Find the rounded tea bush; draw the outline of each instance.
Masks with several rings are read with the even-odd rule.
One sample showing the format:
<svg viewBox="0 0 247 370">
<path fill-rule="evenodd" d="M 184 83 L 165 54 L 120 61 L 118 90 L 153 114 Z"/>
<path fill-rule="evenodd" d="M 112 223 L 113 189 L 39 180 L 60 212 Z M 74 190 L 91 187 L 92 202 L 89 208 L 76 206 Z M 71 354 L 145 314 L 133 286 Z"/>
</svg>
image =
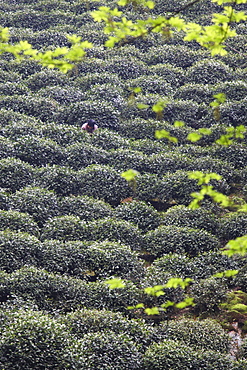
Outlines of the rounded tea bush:
<svg viewBox="0 0 247 370">
<path fill-rule="evenodd" d="M 109 154 L 105 149 L 98 148 L 91 144 L 82 142 L 76 143 L 71 145 L 66 148 L 67 156 L 66 163 L 71 167 L 76 170 L 82 169 L 90 165 L 97 164 L 107 164 L 109 161 Z"/>
<path fill-rule="evenodd" d="M 9 198 L 9 209 L 30 214 L 38 224 L 40 227 L 49 218 L 54 217 L 59 214 L 59 206 L 58 199 L 54 192 L 49 190 L 37 187 L 33 187 L 29 186 L 22 189 L 13 194 Z"/>
<path fill-rule="evenodd" d="M 131 319 L 127 318 L 121 313 L 115 313 L 111 311 L 92 309 L 93 310 L 83 309 L 65 315 L 58 318 L 59 322 L 63 323 L 70 328 L 70 332 L 79 338 L 83 338 L 84 334 L 91 333 L 101 332 L 103 336 L 105 331 L 111 331 L 117 334 L 123 334 L 127 335 L 137 344 L 140 351 L 143 351 L 149 345 L 151 341 L 150 337 L 153 331 L 153 326 L 147 324 L 144 320 L 138 319 Z"/>
<path fill-rule="evenodd" d="M 79 368 L 79 363 L 77 359 L 80 357 L 76 338 L 67 331 L 64 325 L 59 323 L 54 319 L 47 315 L 41 312 L 20 309 L 9 314 L 10 318 L 10 323 L 5 326 L 1 334 L 0 349 L 1 365 L 7 370 L 34 369 L 41 370 L 54 368 L 62 370 L 66 368 Z"/>
<path fill-rule="evenodd" d="M 221 82 L 228 81 L 233 79 L 233 72 L 231 68 L 222 62 L 210 59 L 206 59 L 204 60 L 200 60 L 196 63 L 191 66 L 187 71 L 187 78 L 189 83 L 210 84 L 215 84 Z"/>
<path fill-rule="evenodd" d="M 127 334 L 116 334 L 115 332 L 107 331 L 103 333 L 100 332 L 96 333 L 89 333 L 84 335 L 81 342 L 81 347 L 80 349 L 83 360 L 82 366 L 79 368 L 82 370 L 96 370 L 100 369 L 105 370 L 142 370 L 142 357 L 141 352 L 139 352 L 135 344 Z"/>
<path fill-rule="evenodd" d="M 168 209 L 162 216 L 162 225 L 169 226 L 167 225 L 173 226 L 172 225 L 180 227 L 189 227 L 198 229 L 202 229 L 218 236 L 220 225 L 219 219 L 210 211 L 203 208 L 194 209 L 190 209 L 182 205 L 174 206 Z"/>
<path fill-rule="evenodd" d="M 215 351 L 197 351 L 193 349 L 188 345 L 182 342 L 174 340 L 166 340 L 160 343 L 154 344 L 148 348 L 144 356 L 144 370 L 162 370 L 166 369 L 173 370 L 177 370 L 179 365 L 179 370 L 188 370 L 192 369 L 201 370 L 227 370 L 231 369 L 231 361 L 228 356 Z"/>
<path fill-rule="evenodd" d="M 0 255 L 1 253 L 0 262 L 0 269 L 7 272 L 12 272 L 19 269 L 25 265 L 36 265 L 39 257 L 40 247 L 40 241 L 34 236 L 26 233 L 20 232 L 14 232 L 9 230 L 0 231 Z"/>
<path fill-rule="evenodd" d="M 41 240 L 50 239 L 55 239 L 63 241 L 72 240 L 79 240 L 86 239 L 86 233 L 85 229 L 86 225 L 84 221 L 81 221 L 79 217 L 71 215 L 66 215 L 62 216 L 59 216 L 49 219 L 45 222 L 43 227 L 41 231 Z"/>
<path fill-rule="evenodd" d="M 230 338 L 227 332 L 224 331 L 224 330 L 218 322 L 212 319 L 197 320 L 184 318 L 186 319 L 182 319 L 171 321 L 167 324 L 162 322 L 156 329 L 157 340 L 178 340 L 183 342 L 191 348 L 195 350 L 212 350 L 217 351 L 221 353 L 227 354 L 230 349 Z"/>
<path fill-rule="evenodd" d="M 194 299 L 195 307 L 193 307 L 193 311 L 197 313 L 214 313 L 219 311 L 219 304 L 223 302 L 226 298 L 227 290 L 227 285 L 218 279 L 211 277 L 210 278 L 194 282 L 194 283 L 190 288 L 190 296 Z"/>
<path fill-rule="evenodd" d="M 10 302 L 12 298 L 17 296 L 26 300 L 30 300 L 36 305 L 39 310 L 44 310 L 48 312 L 52 312 L 61 313 L 75 311 L 73 310 L 83 308 L 105 309 L 117 311 L 126 312 L 126 307 L 130 305 L 135 305 L 141 301 L 141 295 L 139 289 L 133 283 L 128 282 L 125 288 L 121 289 L 110 290 L 104 282 L 88 282 L 72 277 L 64 276 L 33 267 L 24 267 L 19 270 L 15 271 L 9 275 L 0 276 L 3 289 L 0 290 L 0 298 L 2 302 Z"/>
<path fill-rule="evenodd" d="M 65 84 L 69 84 L 69 80 L 66 76 L 66 75 L 61 72 L 55 70 L 47 69 L 44 71 L 38 72 L 33 74 L 28 78 L 24 81 L 27 85 L 32 91 L 36 91 L 47 86 L 64 86 Z"/>
<path fill-rule="evenodd" d="M 130 247 L 114 242 L 90 242 L 68 241 L 63 243 L 57 240 L 46 241 L 42 242 L 42 246 L 38 264 L 40 268 L 46 269 L 47 271 L 59 273 L 80 278 L 84 280 L 93 281 L 104 279 L 108 277 L 115 276 L 125 279 L 135 281 L 139 281 L 144 275 L 144 267 L 143 263 L 135 252 L 131 251 Z"/>
<path fill-rule="evenodd" d="M 184 84 L 185 79 L 184 72 L 182 68 L 176 67 L 170 64 L 166 64 L 160 63 L 161 64 L 150 65 L 148 71 L 148 75 L 153 76 L 157 75 L 162 77 L 165 81 L 171 84 L 171 86 L 178 88 L 180 86 Z"/>
<path fill-rule="evenodd" d="M 4 129 L 0 130 L 3 131 L 0 133 L 4 135 L 2 136 L 0 136 L 0 155 L 1 159 L 11 157 L 15 157 L 16 153 L 14 146 L 13 140 L 12 142 L 8 137 L 4 137 L 6 134 Z"/>
<path fill-rule="evenodd" d="M 19 159 L 15 158 L 5 158 L 0 160 L 0 187 L 8 189 L 13 192 L 33 183 L 34 177 L 34 168 L 29 164 Z"/>
<path fill-rule="evenodd" d="M 11 229 L 9 230 L 15 231 L 19 231 L 34 235 L 34 236 L 38 237 L 39 233 L 39 228 L 37 224 L 34 220 L 29 214 L 11 210 L 5 211 L 7 210 L 0 210 L 0 230 Z"/>
<path fill-rule="evenodd" d="M 79 182 L 77 178 L 77 172 L 73 170 L 69 167 L 64 167 L 57 165 L 52 166 L 48 165 L 47 166 L 39 168 L 36 172 L 35 176 L 36 178 L 35 184 L 41 188 L 45 188 L 49 190 L 54 190 L 57 195 L 62 196 L 68 196 L 71 194 L 79 194 L 80 190 Z"/>
<path fill-rule="evenodd" d="M 81 190 L 81 194 L 93 197 L 97 199 L 100 199 L 112 205 L 116 205 L 120 203 L 120 201 L 129 197 L 132 195 L 132 191 L 127 182 L 115 169 L 109 166 L 99 165 L 92 165 L 78 172 L 78 178 L 80 182 Z"/>
<path fill-rule="evenodd" d="M 221 222 L 222 234 L 222 238 L 227 241 L 243 236 L 247 233 L 247 214 L 242 212 L 235 212 L 237 213 L 232 213 L 223 218 L 222 218 Z"/>
<path fill-rule="evenodd" d="M 70 195 L 72 196 L 62 197 L 59 205 L 60 209 L 60 213 L 63 215 L 73 215 L 81 218 L 81 220 L 90 221 L 94 219 L 99 219 L 113 216 L 113 210 L 110 205 L 101 200 L 89 196 L 83 195 L 85 196 L 78 196 Z"/>
<path fill-rule="evenodd" d="M 157 228 L 161 222 L 161 216 L 152 205 L 148 205 L 144 202 L 140 201 L 134 201 L 129 203 L 124 203 L 118 206 L 114 211 L 114 216 L 118 219 L 122 219 L 133 223 L 136 225 L 144 232 Z"/>
<path fill-rule="evenodd" d="M 43 166 L 49 164 L 60 164 L 64 163 L 66 157 L 63 148 L 54 141 L 50 139 L 46 138 L 39 137 L 35 135 L 29 135 L 27 136 L 23 136 L 16 140 L 15 145 L 16 155 L 22 160 L 31 164 L 35 166 Z"/>
<path fill-rule="evenodd" d="M 66 105 L 77 102 L 79 100 L 84 100 L 86 99 L 85 94 L 80 91 L 79 89 L 72 86 L 52 86 L 48 85 L 48 86 L 41 89 L 38 91 L 39 96 L 46 97 L 53 99 L 58 103 L 62 105 Z"/>
<path fill-rule="evenodd" d="M 155 258 L 159 258 L 165 254 L 174 253 L 183 254 L 181 253 L 186 253 L 191 256 L 194 256 L 200 253 L 212 250 L 219 249 L 220 245 L 218 238 L 206 231 L 197 229 L 193 229 L 188 227 L 168 226 L 161 226 L 156 229 L 148 232 L 145 237 L 146 245 L 146 251 L 150 253 Z"/>
<path fill-rule="evenodd" d="M 98 147 L 107 151 L 112 149 L 129 148 L 130 144 L 130 140 L 126 138 L 124 138 L 119 134 L 108 129 L 100 129 L 94 132 L 94 135 L 91 136 L 91 142 L 93 146 L 94 147 Z"/>
<path fill-rule="evenodd" d="M 174 95 L 174 99 L 183 100 L 188 100 L 193 101 L 199 104 L 203 103 L 208 104 L 215 99 L 213 97 L 214 92 L 213 92 L 212 88 L 211 88 L 205 84 L 201 84 L 189 83 L 177 89 Z"/>
</svg>

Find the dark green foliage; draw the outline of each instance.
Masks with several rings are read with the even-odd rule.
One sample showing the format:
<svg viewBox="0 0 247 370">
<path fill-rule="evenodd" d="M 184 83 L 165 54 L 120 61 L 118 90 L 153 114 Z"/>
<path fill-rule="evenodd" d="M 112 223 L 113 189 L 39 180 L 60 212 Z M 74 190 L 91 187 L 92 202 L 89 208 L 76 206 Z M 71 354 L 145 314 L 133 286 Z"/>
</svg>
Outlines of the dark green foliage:
<svg viewBox="0 0 247 370">
<path fill-rule="evenodd" d="M 113 205 L 119 204 L 121 200 L 127 198 L 133 194 L 126 180 L 120 176 L 120 175 L 114 168 L 106 166 L 100 165 L 92 165 L 83 170 L 78 171 L 78 175 L 80 182 L 81 190 L 81 194 L 91 196 L 97 199 L 100 199 Z"/>
<path fill-rule="evenodd" d="M 107 240 L 119 242 L 122 244 L 125 244 L 131 247 L 132 250 L 137 250 L 143 249 L 144 240 L 139 229 L 131 223 L 123 220 L 117 220 L 113 218 L 103 219 L 93 221 L 86 226 L 85 230 L 86 234 L 84 238 L 88 240 L 93 240 L 102 241 Z"/>
<path fill-rule="evenodd" d="M 3 136 L 0 136 L 0 157 L 1 159 L 9 157 L 15 157 L 16 152 L 15 150 L 13 141 Z M 2 133 L 4 133 L 3 131 L 2 129 Z"/>
<path fill-rule="evenodd" d="M 7 370 L 36 369 L 36 370 L 55 369 L 64 370 L 65 368 L 78 369 L 79 365 L 80 353 L 78 348 L 76 339 L 67 331 L 65 327 L 56 320 L 41 312 L 33 311 L 18 310 L 18 311 L 8 313 L 10 323 L 7 323 L 2 332 L 0 344 L 0 351 L 1 365 Z"/>
<path fill-rule="evenodd" d="M 31 75 L 41 71 L 42 68 L 40 64 L 33 60 L 27 59 L 28 60 L 17 61 L 19 60 L 14 60 L 10 62 L 10 66 L 12 71 L 19 75 L 24 79 L 29 77 Z"/>
<path fill-rule="evenodd" d="M 94 147 L 98 147 L 105 150 L 115 149 L 124 148 L 128 148 L 130 144 L 130 140 L 126 139 L 128 138 L 123 138 L 122 136 L 117 133 L 107 129 L 100 129 L 96 131 L 95 131 L 93 135 L 89 138 L 91 138 L 91 143 Z"/>
<path fill-rule="evenodd" d="M 207 53 L 204 51 L 195 51 L 185 46 L 177 45 L 163 45 L 161 46 L 155 46 L 150 48 L 144 55 L 144 61 L 149 65 L 168 64 L 185 69 L 191 66 L 196 62 L 202 59 L 207 57 Z"/>
<path fill-rule="evenodd" d="M 20 82 L 21 78 L 20 77 L 18 74 L 19 73 L 10 72 L 2 70 L 0 70 L 0 83 L 14 82 L 12 83 Z"/>
<path fill-rule="evenodd" d="M 173 94 L 173 88 L 171 84 L 165 79 L 161 76 L 157 75 L 148 76 L 144 75 L 135 79 L 129 79 L 128 84 L 131 88 L 140 87 L 143 94 L 149 93 L 154 94 L 159 94 L 164 96 L 168 96 L 170 98 Z"/>
<path fill-rule="evenodd" d="M 164 199 L 172 205 L 177 204 L 189 205 L 192 200 L 191 193 L 199 190 L 199 187 L 194 179 L 189 179 L 188 174 L 186 171 L 179 170 L 174 173 L 166 173 L 162 180 L 162 186 L 161 191 L 162 197 L 160 198 Z"/>
<path fill-rule="evenodd" d="M 86 98 L 85 94 L 83 93 L 78 89 L 73 87 L 68 86 L 63 86 L 65 83 L 69 83 L 69 81 L 64 82 L 64 84 L 61 83 L 62 86 L 58 86 L 54 83 L 56 85 L 49 84 L 47 81 L 47 87 L 43 88 L 39 90 L 38 94 L 43 97 L 53 99 L 59 104 L 65 105 L 73 103 L 75 103 L 78 101 L 85 100 Z"/>
<path fill-rule="evenodd" d="M 25 186 L 33 183 L 34 177 L 34 169 L 30 164 L 26 163 L 19 159 L 13 158 L 5 158 L 0 160 L 0 187 L 6 188 L 13 192 L 20 189 Z"/>
<path fill-rule="evenodd" d="M 120 135 L 128 138 L 129 139 L 133 138 L 136 139 L 144 139 L 149 138 L 154 140 L 155 129 L 156 130 L 160 130 L 165 126 L 159 122 L 153 119 L 145 119 L 133 117 L 133 119 L 129 119 L 125 121 L 118 126 L 117 130 Z"/>
<path fill-rule="evenodd" d="M 217 146 L 212 149 L 212 154 L 221 160 L 229 163 L 237 169 L 246 168 L 247 162 L 247 147 L 244 145 L 240 143 L 236 144 L 233 144 L 229 146 Z"/>
<path fill-rule="evenodd" d="M 228 356 L 220 354 L 219 352 L 213 351 L 196 351 L 186 344 L 183 344 L 183 342 L 172 340 L 164 340 L 166 341 L 157 344 L 153 344 L 146 352 L 144 358 L 144 370 L 162 370 L 166 369 L 173 370 L 177 370 L 179 365 L 179 370 L 188 370 L 192 369 L 201 370 L 227 370 L 231 369 L 231 362 Z"/>
<path fill-rule="evenodd" d="M 7 96 L 1 99 L 0 104 L 0 108 L 4 108 L 8 110 L 10 109 L 16 112 L 32 116 L 41 120 L 45 122 L 53 120 L 56 116 L 58 109 L 57 105 L 52 99 L 36 97 L 37 96 L 24 96 L 24 97 L 17 95 Z"/>
<path fill-rule="evenodd" d="M 122 86 L 123 84 L 121 80 L 118 76 L 119 75 L 107 72 L 99 73 L 101 72 L 95 72 L 93 73 L 88 73 L 85 75 L 80 76 L 76 78 L 74 82 L 75 86 L 75 87 L 79 88 L 81 92 L 86 92 L 94 86 L 97 85 L 106 84 L 110 84 L 118 86 Z"/>
<path fill-rule="evenodd" d="M 133 57 L 130 59 L 123 58 L 119 57 L 115 57 L 115 58 L 110 59 L 107 64 L 106 71 L 111 72 L 109 73 L 117 74 L 120 79 L 127 80 L 134 79 L 146 74 L 147 68 L 145 64 L 141 61 Z"/>
<path fill-rule="evenodd" d="M 247 214 L 245 213 L 240 212 L 238 213 L 232 213 L 227 216 L 228 217 L 222 218 L 221 226 L 222 230 L 222 238 L 227 241 L 240 237 L 246 234 L 247 234 Z"/>
<path fill-rule="evenodd" d="M 28 78 L 25 81 L 27 85 L 32 91 L 36 91 L 47 86 L 64 86 L 65 84 L 69 84 L 69 81 L 66 75 L 65 75 L 61 72 L 56 71 L 47 69 L 49 70 L 42 71 L 34 74 L 33 74 Z"/>
<path fill-rule="evenodd" d="M 200 320 L 202 321 L 191 319 L 181 319 L 176 321 L 171 321 L 167 323 L 161 323 L 156 329 L 156 333 L 158 341 L 167 339 L 183 341 L 187 345 L 195 350 L 211 350 L 226 354 L 229 352 L 230 346 L 230 338 L 228 334 L 224 331 L 219 323 L 211 319 Z"/>
<path fill-rule="evenodd" d="M 4 83 L 0 83 L 0 95 L 10 95 L 8 96 L 15 95 L 27 95 L 29 91 L 29 90 L 24 84 L 13 82 L 8 82 L 10 81 Z"/>
<path fill-rule="evenodd" d="M 142 370 L 142 357 L 134 343 L 128 335 L 122 334 L 117 334 L 114 332 L 109 331 L 104 333 L 89 333 L 84 335 L 81 344 L 81 353 L 83 360 L 82 366 L 79 368 L 82 370 L 98 370 L 99 368 L 103 370 Z"/>
<path fill-rule="evenodd" d="M 195 102 L 199 104 L 203 103 L 208 104 L 214 99 L 213 96 L 214 93 L 213 89 L 208 86 L 204 84 L 195 83 L 191 83 L 180 87 L 181 88 L 177 89 L 174 95 L 174 99 L 183 100 L 190 100 Z"/>
<path fill-rule="evenodd" d="M 121 149 L 112 150 L 109 154 L 109 165 L 110 165 L 117 170 L 121 172 L 123 172 L 128 169 L 130 169 L 130 168 L 139 172 L 147 171 L 146 164 L 148 161 L 148 157 L 142 153 L 137 151 L 133 151 L 129 149 L 125 149 L 119 148 Z"/>
<path fill-rule="evenodd" d="M 71 215 L 67 215 L 63 216 L 59 216 L 52 218 L 48 219 L 44 225 L 41 232 L 41 240 L 50 239 L 55 239 L 63 241 L 72 240 L 82 240 L 87 238 L 86 229 L 86 225 L 84 221 L 81 221 L 79 217 Z"/>
<path fill-rule="evenodd" d="M 233 71 L 227 65 L 222 62 L 211 59 L 207 59 L 201 60 L 198 59 L 199 61 L 191 66 L 187 71 L 187 78 L 189 83 L 202 84 L 215 84 L 221 82 L 228 81 L 233 79 Z"/>
<path fill-rule="evenodd" d="M 33 235 L 37 237 L 39 234 L 39 230 L 38 226 L 31 216 L 25 213 L 23 213 L 16 211 L 8 210 L 10 211 L 0 210 L 0 229 L 2 230 L 9 229 L 13 231 L 19 231 L 28 233 Z"/>
<path fill-rule="evenodd" d="M 76 170 L 82 169 L 90 165 L 101 164 L 108 164 L 110 156 L 106 150 L 96 147 L 88 143 L 78 142 L 66 148 L 67 155 L 67 159 L 66 161 L 70 167 Z"/>
<path fill-rule="evenodd" d="M 59 212 L 58 199 L 54 192 L 49 190 L 37 187 L 27 187 L 18 191 L 14 194 L 9 197 L 9 205 L 10 209 L 30 214 L 38 224 L 40 227 L 49 218 L 55 217 Z"/>
<path fill-rule="evenodd" d="M 40 242 L 37 238 L 26 233 L 18 232 L 20 233 L 10 231 L 9 229 L 4 231 L 0 231 L 0 251 L 1 255 L 0 260 L 0 269 L 7 272 L 11 272 L 20 268 L 26 265 L 36 265 L 37 260 L 39 256 Z"/>
<path fill-rule="evenodd" d="M 26 267 L 16 271 L 9 275 L 1 274 L 1 279 L 0 302 L 8 301 L 17 296 L 26 300 L 32 300 L 37 306 L 41 310 L 60 312 L 69 312 L 83 307 L 88 308 L 106 309 L 120 311 L 125 311 L 127 306 L 131 304 L 137 304 L 140 300 L 140 293 L 133 283 L 128 283 L 124 289 L 110 290 L 106 284 L 100 282 L 88 283 L 79 279 L 63 276 L 32 267 Z"/>
<path fill-rule="evenodd" d="M 80 126 L 86 122 L 89 118 L 94 119 L 97 123 L 99 127 L 104 128 L 116 129 L 119 123 L 119 114 L 118 112 L 111 103 L 99 100 L 88 100 L 74 103 L 68 106 L 63 108 L 59 118 L 59 122 L 71 125 Z"/>
<path fill-rule="evenodd" d="M 66 215 L 72 215 L 80 217 L 81 220 L 90 221 L 94 219 L 99 219 L 113 216 L 113 211 L 109 204 L 105 203 L 104 201 L 87 196 L 83 196 L 71 196 L 63 197 L 60 202 L 60 210 L 61 214 Z"/>
<path fill-rule="evenodd" d="M 240 350 L 241 358 L 247 360 L 247 342 L 246 338 L 244 338 L 241 345 Z"/>
<path fill-rule="evenodd" d="M 175 206 L 168 209 L 166 213 L 163 214 L 162 221 L 162 225 L 171 225 L 182 227 L 188 227 L 206 230 L 207 231 L 213 234 L 218 235 L 220 225 L 219 220 L 212 212 L 203 208 L 200 208 L 193 210 L 181 205 L 182 206 Z"/>
<path fill-rule="evenodd" d="M 155 141 L 149 138 L 145 139 L 143 139 L 135 140 L 130 143 L 130 148 L 133 150 L 140 151 L 147 155 L 156 154 L 160 153 L 166 150 L 168 150 L 169 147 L 163 142 L 161 142 Z"/>
<path fill-rule="evenodd" d="M 0 115 L 1 131 L 4 133 L 5 126 L 9 127 L 9 131 L 11 126 L 15 134 L 15 132 L 16 127 L 21 126 L 25 127 L 25 125 L 28 126 L 32 127 L 33 130 L 36 125 L 38 126 L 42 122 L 35 118 L 15 111 L 11 109 L 1 109 L 0 111 Z M 3 136 L 7 136 L 9 138 L 16 138 L 11 131 L 9 132 L 7 133 Z M 20 132 L 18 137 L 23 135 L 24 134 Z M 25 134 L 29 134 L 32 132 L 29 132 Z M 37 126 L 36 129 L 38 128 Z"/>
<path fill-rule="evenodd" d="M 139 260 L 137 254 L 131 251 L 130 247 L 114 242 L 83 242 L 73 241 L 61 243 L 61 241 L 51 240 L 42 243 L 42 249 L 38 263 L 39 267 L 51 272 L 55 272 L 77 277 L 85 280 L 94 281 L 112 276 L 115 276 L 129 280 L 138 281 L 144 276 L 144 269 L 143 262 Z"/>
<path fill-rule="evenodd" d="M 85 95 L 88 100 L 103 100 L 107 102 L 111 103 L 114 108 L 121 111 L 126 104 L 127 104 L 124 98 L 123 88 L 120 86 L 116 86 L 111 83 L 105 83 L 107 84 L 103 84 L 95 85 L 89 89 Z"/>
<path fill-rule="evenodd" d="M 167 152 L 163 151 L 163 153 L 154 154 L 149 156 L 146 162 L 147 162 L 146 166 L 144 168 L 146 172 L 148 172 L 159 175 L 159 176 L 163 176 L 167 174 L 169 176 L 171 172 L 175 172 L 179 170 L 185 170 L 191 165 L 191 161 L 189 157 L 183 154 L 178 153 L 167 150 Z"/>
<path fill-rule="evenodd" d="M 135 195 L 138 200 L 142 200 L 147 202 L 153 200 L 162 201 L 164 193 L 163 192 L 164 183 L 163 182 L 161 178 L 154 174 L 144 174 L 142 175 L 138 175 L 136 178 L 137 183 L 136 186 Z"/>
<path fill-rule="evenodd" d="M 77 176 L 77 172 L 73 170 L 69 167 L 64 167 L 56 165 L 51 166 L 47 164 L 47 166 L 39 168 L 36 172 L 35 176 L 36 178 L 35 184 L 41 188 L 45 188 L 49 190 L 54 190 L 58 195 L 63 196 L 67 196 L 71 194 L 77 195 L 80 191 L 80 187 L 79 182 Z"/>
<path fill-rule="evenodd" d="M 163 63 L 159 64 L 151 65 L 148 70 L 148 75 L 153 76 L 157 75 L 162 77 L 165 81 L 169 83 L 174 87 L 178 87 L 184 84 L 185 79 L 184 72 L 182 68 L 176 67 L 170 64 L 161 64 Z"/>
<path fill-rule="evenodd" d="M 212 89 L 214 94 L 224 93 L 225 94 L 227 99 L 230 100 L 241 100 L 245 98 L 246 97 L 247 89 L 247 83 L 241 80 L 239 81 L 228 81 L 221 83 L 217 85 Z"/>
<path fill-rule="evenodd" d="M 55 142 L 53 140 L 35 136 L 36 135 L 30 136 L 23 136 L 18 139 L 15 143 L 15 149 L 18 157 L 22 160 L 31 164 L 35 166 L 42 166 L 48 164 L 62 164 L 65 160 L 65 153 L 62 147 Z"/>
<path fill-rule="evenodd" d="M 116 208 L 114 212 L 114 216 L 118 219 L 122 219 L 133 223 L 139 227 L 139 228 L 145 232 L 154 229 L 159 226 L 161 222 L 161 218 L 159 213 L 150 205 L 148 205 L 144 202 L 138 201 L 134 201 L 129 203 L 124 203 L 120 205 Z"/>
<path fill-rule="evenodd" d="M 198 314 L 207 312 L 207 314 L 211 313 L 218 312 L 219 308 L 219 304 L 223 302 L 226 298 L 227 291 L 227 287 L 225 283 L 220 279 L 214 278 L 212 277 L 210 278 L 194 282 L 190 289 L 190 296 L 193 298 L 196 305 L 192 310 Z"/>
<path fill-rule="evenodd" d="M 79 310 L 61 317 L 57 320 L 65 325 L 70 328 L 70 332 L 80 338 L 83 338 L 84 335 L 90 332 L 91 333 L 101 332 L 102 334 L 106 331 L 111 331 L 117 334 L 125 334 L 129 336 L 136 344 L 143 346 L 139 348 L 141 351 L 147 347 L 150 343 L 150 336 L 153 331 L 153 326 L 146 324 L 143 320 L 137 319 L 128 319 L 120 313 L 115 313 L 110 311 L 102 310 L 100 311 L 95 309 L 93 310 L 83 309 L 85 310 Z"/>
<path fill-rule="evenodd" d="M 235 127 L 246 122 L 247 116 L 247 100 L 246 98 L 239 101 L 233 102 L 227 102 L 223 104 L 220 111 L 221 113 L 221 121 L 226 125 L 230 125 Z"/>
<path fill-rule="evenodd" d="M 0 188 L 0 209 L 3 210 L 8 210 L 8 198 L 9 194 L 5 191 L 7 190 L 3 188 Z"/>
<path fill-rule="evenodd" d="M 214 236 L 206 231 L 198 229 L 194 229 L 186 227 L 168 226 L 161 226 L 155 230 L 149 231 L 146 235 L 146 250 L 155 258 L 159 258 L 165 254 L 174 253 L 186 253 L 191 256 L 194 256 L 200 253 L 207 251 L 214 250 L 219 248 L 219 240 Z"/>
<path fill-rule="evenodd" d="M 204 126 L 207 121 L 212 122 L 208 117 L 209 108 L 203 104 L 199 104 L 194 101 L 190 100 L 175 100 L 168 103 L 164 109 L 163 114 L 164 121 L 168 121 L 171 125 L 176 121 L 183 121 L 189 126 L 193 128 L 198 128 Z"/>
</svg>

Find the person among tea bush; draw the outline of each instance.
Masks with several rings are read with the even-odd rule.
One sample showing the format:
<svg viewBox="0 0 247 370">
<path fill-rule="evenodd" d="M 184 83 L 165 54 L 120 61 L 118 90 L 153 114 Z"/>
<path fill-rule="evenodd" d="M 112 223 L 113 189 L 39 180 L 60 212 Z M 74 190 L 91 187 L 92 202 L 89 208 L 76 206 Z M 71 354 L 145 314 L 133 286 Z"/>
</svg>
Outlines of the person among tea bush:
<svg viewBox="0 0 247 370">
<path fill-rule="evenodd" d="M 91 133 L 91 134 L 96 130 L 98 129 L 98 124 L 97 126 L 95 120 L 91 119 L 89 119 L 87 123 L 86 121 L 85 125 L 84 123 L 81 128 L 89 133 Z"/>
</svg>

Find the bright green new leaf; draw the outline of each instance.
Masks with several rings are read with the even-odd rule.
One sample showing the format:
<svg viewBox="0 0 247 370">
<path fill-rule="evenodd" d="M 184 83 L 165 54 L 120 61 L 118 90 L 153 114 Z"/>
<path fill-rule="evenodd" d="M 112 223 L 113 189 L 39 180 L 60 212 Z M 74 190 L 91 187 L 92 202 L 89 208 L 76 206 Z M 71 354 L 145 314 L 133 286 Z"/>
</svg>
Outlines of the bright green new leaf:
<svg viewBox="0 0 247 370">
<path fill-rule="evenodd" d="M 151 308 L 147 308 L 143 311 L 148 315 L 159 315 L 160 313 L 158 307 L 153 307 Z"/>
<path fill-rule="evenodd" d="M 105 283 L 106 284 L 110 287 L 108 288 L 111 289 L 124 288 L 126 284 L 124 282 L 122 279 L 113 278 L 113 279 L 106 280 Z"/>
<path fill-rule="evenodd" d="M 126 171 L 121 174 L 122 177 L 126 179 L 125 180 L 129 182 L 130 181 L 134 180 L 139 173 L 138 171 L 131 169 L 130 169 Z"/>
<path fill-rule="evenodd" d="M 194 306 L 195 305 L 194 300 L 194 299 L 189 297 L 187 298 L 183 301 L 180 302 L 175 305 L 176 308 L 183 309 L 190 306 Z"/>
<path fill-rule="evenodd" d="M 175 121 L 174 123 L 174 127 L 184 127 L 185 125 L 186 124 L 182 121 Z"/>
<path fill-rule="evenodd" d="M 138 103 L 137 105 L 138 109 L 145 109 L 149 108 L 149 105 L 141 103 Z"/>
<path fill-rule="evenodd" d="M 184 279 L 178 278 L 170 278 L 166 284 L 165 285 L 166 288 L 173 288 L 182 287 L 180 288 L 185 289 L 193 280 L 191 278 L 187 278 L 183 280 Z"/>
<path fill-rule="evenodd" d="M 223 255 L 226 255 L 230 257 L 236 254 L 245 255 L 247 252 L 247 235 L 244 235 L 244 236 L 236 238 L 237 239 L 231 240 L 229 241 L 226 246 L 227 249 L 222 252 Z"/>
<path fill-rule="evenodd" d="M 234 276 L 238 274 L 238 270 L 225 270 L 227 271 L 220 272 L 213 275 L 213 277 L 217 278 L 230 277 Z"/>
<path fill-rule="evenodd" d="M 202 135 L 201 135 L 196 132 L 188 134 L 186 139 L 192 142 L 196 142 L 201 139 Z"/>
</svg>

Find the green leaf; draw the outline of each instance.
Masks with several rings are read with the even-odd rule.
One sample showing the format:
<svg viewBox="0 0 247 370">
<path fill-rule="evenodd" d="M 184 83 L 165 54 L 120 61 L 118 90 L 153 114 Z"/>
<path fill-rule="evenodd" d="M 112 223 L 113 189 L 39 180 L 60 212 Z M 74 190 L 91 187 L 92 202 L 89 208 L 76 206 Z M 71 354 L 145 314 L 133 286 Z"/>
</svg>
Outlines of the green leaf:
<svg viewBox="0 0 247 370">
<path fill-rule="evenodd" d="M 115 279 L 110 279 L 105 281 L 104 283 L 108 285 L 109 287 L 109 289 L 111 289 L 124 288 L 126 284 L 125 284 L 123 280 L 121 279 L 113 278 Z"/>
<path fill-rule="evenodd" d="M 154 307 L 150 308 L 147 308 L 143 311 L 148 315 L 159 315 L 160 312 L 159 311 L 158 307 Z"/>
<path fill-rule="evenodd" d="M 238 274 L 238 270 L 225 270 L 227 271 L 220 272 L 213 275 L 213 277 L 217 278 L 230 277 L 234 276 Z"/>
<path fill-rule="evenodd" d="M 187 140 L 191 141 L 192 142 L 196 142 L 201 139 L 202 135 L 201 135 L 196 132 L 192 133 L 191 133 L 187 135 Z"/>
<path fill-rule="evenodd" d="M 141 103 L 138 103 L 137 105 L 138 109 L 145 109 L 149 108 L 149 105 Z"/>
<path fill-rule="evenodd" d="M 183 280 L 184 279 L 178 278 L 170 278 L 166 284 L 165 285 L 166 288 L 173 288 L 182 287 L 180 288 L 185 289 L 193 280 L 191 278 L 187 278 Z"/>
<path fill-rule="evenodd" d="M 194 303 L 194 299 L 189 297 L 187 298 L 183 301 L 180 302 L 175 305 L 176 308 L 183 309 L 189 306 L 193 306 L 195 305 Z"/>
<path fill-rule="evenodd" d="M 121 174 L 122 177 L 126 179 L 125 180 L 129 182 L 130 181 L 134 180 L 139 173 L 138 171 L 131 169 L 130 169 L 126 171 Z"/>
<path fill-rule="evenodd" d="M 230 257 L 236 254 L 244 255 L 247 254 L 247 235 L 244 235 L 244 236 L 236 238 L 237 239 L 231 240 L 229 241 L 226 246 L 227 249 L 222 252 L 223 255 L 226 255 Z"/>
<path fill-rule="evenodd" d="M 186 124 L 182 121 L 175 121 L 174 123 L 174 127 L 184 127 L 185 125 Z"/>
</svg>

